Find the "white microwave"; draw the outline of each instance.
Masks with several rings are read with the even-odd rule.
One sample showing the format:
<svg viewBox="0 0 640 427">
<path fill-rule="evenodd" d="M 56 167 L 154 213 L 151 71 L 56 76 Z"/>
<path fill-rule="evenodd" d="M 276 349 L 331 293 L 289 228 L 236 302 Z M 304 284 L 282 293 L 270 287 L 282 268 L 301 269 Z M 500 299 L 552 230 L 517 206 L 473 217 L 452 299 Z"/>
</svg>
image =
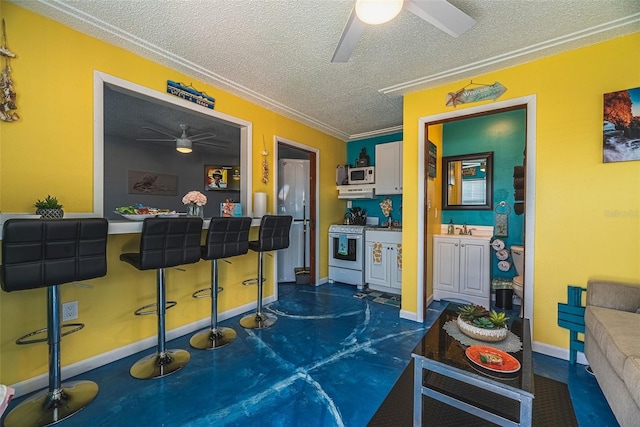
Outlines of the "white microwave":
<svg viewBox="0 0 640 427">
<path fill-rule="evenodd" d="M 374 167 L 357 167 L 353 168 L 348 168 L 348 182 L 350 185 L 355 184 L 375 184 L 375 176 Z"/>
</svg>

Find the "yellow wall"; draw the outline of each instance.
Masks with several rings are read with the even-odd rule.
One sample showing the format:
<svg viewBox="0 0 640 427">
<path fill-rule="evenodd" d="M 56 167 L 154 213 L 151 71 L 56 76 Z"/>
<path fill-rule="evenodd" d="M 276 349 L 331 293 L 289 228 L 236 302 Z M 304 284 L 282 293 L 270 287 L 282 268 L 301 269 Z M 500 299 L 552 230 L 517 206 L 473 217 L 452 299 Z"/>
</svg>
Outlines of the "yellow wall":
<svg viewBox="0 0 640 427">
<path fill-rule="evenodd" d="M 93 71 L 97 70 L 161 92 L 165 92 L 167 79 L 188 82 L 216 98 L 216 110 L 253 123 L 253 190 L 268 193 L 269 211 L 275 211 L 272 180 L 267 184 L 261 183 L 262 137 L 268 144 L 271 180 L 277 170 L 272 148 L 274 135 L 319 149 L 320 167 L 318 171 L 320 187 L 318 229 L 320 245 L 318 254 L 321 278 L 328 276 L 328 226 L 341 221 L 345 203 L 337 199 L 334 181 L 336 164 L 344 163 L 347 147 L 342 141 L 185 75 L 83 34 L 12 4 L 1 1 L 0 7 L 7 26 L 9 46 L 19 57 L 11 61 L 20 122 L 0 123 L 0 208 L 2 212 L 34 212 L 33 201 L 49 194 L 57 196 L 68 212 L 93 212 Z M 122 251 L 137 251 L 139 235 L 112 235 L 108 242 L 108 276 L 89 282 L 96 287 L 91 290 L 68 285 L 62 287 L 62 301 L 79 300 L 80 321 L 86 324 L 85 330 L 64 338 L 62 357 L 63 366 L 94 356 L 155 335 L 155 316 L 135 317 L 131 314 L 136 308 L 155 301 L 155 276 L 153 272 L 140 272 L 117 260 Z M 15 346 L 15 338 L 46 325 L 46 290 L 0 293 L 0 383 L 11 384 L 47 372 L 46 344 Z M 167 277 L 168 299 L 176 299 L 180 304 L 167 313 L 167 330 L 207 318 L 210 312 L 209 300 L 193 300 L 190 293 L 210 283 L 210 262 L 201 262 L 187 267 L 185 272 L 170 270 Z M 252 253 L 234 260 L 232 267 L 221 262 L 220 271 L 225 291 L 220 294 L 220 312 L 256 301 L 256 287 L 244 287 L 239 282 L 256 274 L 256 256 Z M 265 289 L 265 296 L 273 295 L 273 283 L 268 282 Z M 269 263 L 266 274 L 274 267 Z"/>
<path fill-rule="evenodd" d="M 536 195 L 535 217 L 525 219 L 535 223 L 534 341 L 568 349 L 568 332 L 557 326 L 557 302 L 566 302 L 567 284 L 585 286 L 588 278 L 601 277 L 640 282 L 640 161 L 602 164 L 603 94 L 640 86 L 640 32 L 635 34 L 560 54 L 496 72 L 472 77 L 474 81 L 491 82 L 498 81 L 509 89 L 499 100 L 537 95 Z M 415 184 L 419 162 L 424 161 L 417 158 L 418 118 L 451 111 L 445 104 L 446 94 L 468 84 L 467 80 L 405 95 L 404 110 L 404 149 L 403 240 L 405 263 L 403 271 L 403 310 L 416 311 L 418 301 L 405 298 L 416 293 L 408 290 L 416 284 L 416 266 L 424 261 L 415 256 L 417 247 L 423 243 L 417 235 L 418 196 Z"/>
</svg>

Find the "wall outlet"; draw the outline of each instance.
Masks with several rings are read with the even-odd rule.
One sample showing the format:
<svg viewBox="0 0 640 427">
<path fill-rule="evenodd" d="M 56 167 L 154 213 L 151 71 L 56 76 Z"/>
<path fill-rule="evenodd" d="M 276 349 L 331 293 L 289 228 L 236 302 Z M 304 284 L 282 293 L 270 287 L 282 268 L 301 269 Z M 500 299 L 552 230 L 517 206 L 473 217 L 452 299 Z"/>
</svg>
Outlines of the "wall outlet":
<svg viewBox="0 0 640 427">
<path fill-rule="evenodd" d="M 66 321 L 73 320 L 78 318 L 78 301 L 72 301 L 70 302 L 62 304 L 62 322 Z"/>
</svg>

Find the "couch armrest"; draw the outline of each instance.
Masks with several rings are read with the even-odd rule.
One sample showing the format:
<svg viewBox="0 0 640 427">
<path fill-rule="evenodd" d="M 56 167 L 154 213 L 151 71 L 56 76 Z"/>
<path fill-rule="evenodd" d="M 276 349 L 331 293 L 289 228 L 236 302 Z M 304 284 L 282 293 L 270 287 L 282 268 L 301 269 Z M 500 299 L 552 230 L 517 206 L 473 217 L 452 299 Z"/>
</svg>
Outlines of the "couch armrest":
<svg viewBox="0 0 640 427">
<path fill-rule="evenodd" d="M 632 283 L 625 283 L 602 280 L 589 280 L 587 286 L 587 305 L 592 305 L 630 312 L 636 312 L 640 307 L 640 283 L 636 284 Z"/>
</svg>

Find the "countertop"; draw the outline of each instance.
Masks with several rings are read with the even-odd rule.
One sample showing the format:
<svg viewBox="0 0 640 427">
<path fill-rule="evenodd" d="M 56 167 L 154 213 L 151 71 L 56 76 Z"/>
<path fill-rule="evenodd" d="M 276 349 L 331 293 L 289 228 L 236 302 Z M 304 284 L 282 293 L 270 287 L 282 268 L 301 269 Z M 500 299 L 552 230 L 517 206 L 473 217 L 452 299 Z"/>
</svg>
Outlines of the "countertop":
<svg viewBox="0 0 640 427">
<path fill-rule="evenodd" d="M 108 220 L 109 225 L 108 230 L 108 234 L 120 234 L 141 233 L 143 221 L 135 221 L 123 219 L 124 220 Z M 6 214 L 2 216 L 0 223 L 0 241 L 2 238 L 2 225 L 4 221 L 10 218 L 32 218 L 37 219 L 41 216 L 30 214 Z M 72 213 L 68 214 L 66 212 L 64 218 L 94 218 L 99 216 L 92 214 L 76 214 Z M 259 227 L 261 222 L 261 218 L 252 218 L 251 227 Z M 204 219 L 203 224 L 203 229 L 209 228 L 210 218 L 208 219 Z"/>
</svg>

